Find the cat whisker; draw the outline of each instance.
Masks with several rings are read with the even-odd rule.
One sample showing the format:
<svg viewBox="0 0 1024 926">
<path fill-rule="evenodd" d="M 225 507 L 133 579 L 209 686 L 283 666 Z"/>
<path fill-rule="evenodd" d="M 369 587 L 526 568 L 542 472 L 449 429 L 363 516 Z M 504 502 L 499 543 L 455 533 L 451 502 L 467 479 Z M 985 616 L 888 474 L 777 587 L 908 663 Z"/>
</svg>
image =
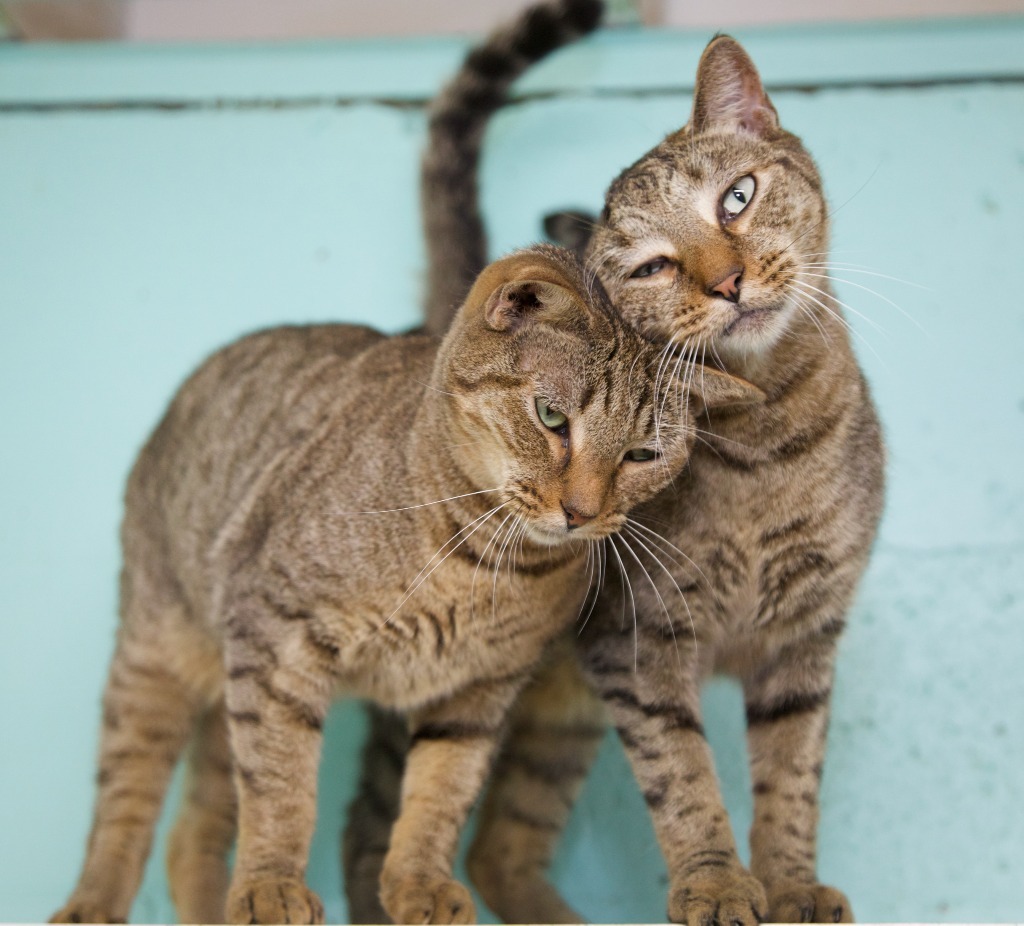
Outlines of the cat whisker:
<svg viewBox="0 0 1024 926">
<path fill-rule="evenodd" d="M 661 593 L 646 567 L 633 549 L 626 536 L 619 535 L 626 550 L 637 564 L 657 597 L 663 611 L 671 633 L 676 650 L 677 658 L 681 660 L 671 615 Z M 638 670 L 638 651 L 635 657 L 634 672 Z M 696 637 L 694 629 L 695 642 Z"/>
<path fill-rule="evenodd" d="M 636 530 L 635 525 L 627 525 L 626 529 L 633 538 L 662 570 L 673 584 L 686 610 L 694 642 L 695 651 L 699 650 L 699 645 L 692 613 L 684 593 L 680 587 L 673 574 L 664 564 L 661 559 L 657 552 L 646 543 L 644 537 Z M 669 616 L 669 625 L 676 647 L 677 657 L 679 654 L 673 622 Z M 672 561 L 679 565 L 670 555 L 669 557 Z"/>
<path fill-rule="evenodd" d="M 892 300 L 871 288 L 850 280 L 829 274 L 818 274 L 808 273 L 807 276 L 823 278 L 859 289 L 872 295 L 886 303 L 895 309 L 909 321 L 913 324 L 924 334 L 928 334 L 927 330 L 908 312 Z M 867 317 L 858 313 L 846 304 L 841 302 L 848 310 L 868 321 Z"/>
<path fill-rule="evenodd" d="M 440 394 L 450 396 L 454 398 L 461 398 L 458 394 L 453 393 L 442 390 L 425 381 L 414 379 L 412 381 L 424 387 Z"/>
<path fill-rule="evenodd" d="M 494 573 L 492 583 L 492 620 L 496 621 L 497 585 L 501 567 L 501 561 L 505 554 L 513 536 L 513 532 L 516 525 L 515 520 L 506 530 L 505 525 L 510 519 L 506 518 L 499 527 L 497 533 L 505 532 L 505 537 L 498 549 L 497 559 L 494 566 Z M 512 512 L 510 517 L 515 517 L 516 512 Z"/>
<path fill-rule="evenodd" d="M 521 557 L 522 553 L 522 544 L 527 528 L 527 524 L 517 512 L 514 524 L 513 538 L 509 550 L 509 555 L 507 561 L 507 575 L 510 591 L 516 591 L 513 582 L 514 574 L 516 570 L 516 563 L 517 555 Z"/>
<path fill-rule="evenodd" d="M 592 543 L 592 548 L 595 552 L 597 576 L 597 584 L 590 607 L 587 612 L 577 633 L 577 638 L 583 633 L 598 601 L 604 583 L 606 558 L 605 549 L 607 538 L 606 537 Z M 580 610 L 581 615 L 587 599 L 585 598 Z M 586 596 L 590 596 L 589 588 Z M 580 620 L 578 614 L 576 622 Z"/>
<path fill-rule="evenodd" d="M 671 358 L 673 349 L 672 343 L 668 342 L 659 354 L 654 383 L 655 409 L 654 421 L 655 427 L 655 438 L 659 443 L 660 421 L 664 411 L 664 405 L 667 398 L 667 389 L 664 394 L 664 398 L 658 404 L 657 397 L 661 395 L 664 381 L 665 369 Z"/>
<path fill-rule="evenodd" d="M 809 319 L 818 331 L 821 336 L 823 342 L 829 349 L 832 345 L 832 341 L 828 334 L 816 316 L 812 306 L 807 303 L 805 294 L 798 292 L 791 292 L 790 295 L 794 304 L 800 311 L 802 315 Z"/>
<path fill-rule="evenodd" d="M 726 438 L 721 435 L 714 432 L 694 427 L 692 430 L 695 434 L 713 437 L 718 441 L 732 445 L 748 451 L 752 449 L 749 444 L 733 439 Z"/>
<path fill-rule="evenodd" d="M 811 284 L 805 280 L 798 278 L 791 282 L 801 285 L 806 291 L 811 290 L 831 300 L 855 316 L 860 318 L 877 330 L 882 336 L 887 336 L 887 331 L 867 316 L 853 308 L 846 303 L 839 299 L 831 292 L 820 288 Z M 828 280 L 832 278 L 819 274 L 808 274 L 806 275 Z"/>
<path fill-rule="evenodd" d="M 511 503 L 505 502 L 482 515 L 463 527 L 444 543 L 430 558 L 414 579 L 410 587 L 396 607 L 387 618 L 378 625 L 377 630 L 387 624 L 422 585 L 442 564 L 448 557 L 478 531 L 490 517 Z M 432 561 L 454 540 L 466 531 L 466 535 L 426 572 Z"/>
<path fill-rule="evenodd" d="M 580 633 L 586 625 L 598 601 L 600 586 L 595 590 L 593 581 L 598 574 L 598 563 L 601 542 L 592 542 L 587 543 L 587 589 L 577 614 L 576 623 L 583 617 Z M 590 606 L 585 616 L 582 613 L 589 600 Z"/>
<path fill-rule="evenodd" d="M 611 249 L 607 249 L 603 254 L 594 253 L 588 257 L 584 265 L 584 282 L 587 287 L 588 295 L 593 299 L 595 283 L 600 279 L 600 272 L 613 257 L 613 253 Z"/>
<path fill-rule="evenodd" d="M 862 334 L 852 327 L 848 320 L 844 318 L 840 312 L 816 296 L 809 287 L 798 280 L 789 280 L 790 294 L 797 302 L 801 301 L 809 310 L 816 306 L 827 315 L 834 319 L 849 335 L 865 338 Z M 809 311 L 810 317 L 814 315 L 814 311 Z M 830 294 L 825 294 L 832 298 Z"/>
<path fill-rule="evenodd" d="M 717 601 L 722 601 L 717 590 L 694 560 L 678 547 L 658 532 L 641 522 L 637 516 L 628 518 L 628 523 L 634 528 L 643 531 L 646 536 L 659 545 L 659 549 L 665 552 L 664 548 L 667 547 L 683 558 L 696 572 L 703 582 L 705 589 L 711 593 Z M 686 567 L 675 561 L 674 557 L 669 556 L 683 571 L 691 581 L 695 581 Z"/>
<path fill-rule="evenodd" d="M 813 311 L 800 300 L 809 300 L 830 315 L 846 329 L 850 334 L 859 339 L 884 367 L 885 363 L 874 347 L 863 334 L 854 328 L 834 309 L 830 307 L 805 289 L 801 289 L 797 292 L 791 292 L 796 304 L 804 310 L 806 315 L 817 324 Z M 790 281 L 793 286 L 800 286 L 799 281 Z"/>
<path fill-rule="evenodd" d="M 473 496 L 497 492 L 501 492 L 501 487 L 496 487 L 462 494 L 423 503 L 395 508 L 370 511 L 363 511 L 347 512 L 347 514 L 354 515 L 372 515 L 388 513 L 395 513 L 423 508 Z"/>
<path fill-rule="evenodd" d="M 496 541 L 502 528 L 509 519 L 515 515 L 515 512 L 510 512 L 491 536 L 488 540 L 480 554 L 476 565 L 471 583 L 470 600 L 470 616 L 471 620 L 475 619 L 475 587 L 479 571 L 488 556 L 489 551 L 491 547 Z"/>
<path fill-rule="evenodd" d="M 800 266 L 814 269 L 837 270 L 844 272 L 851 272 L 883 279 L 912 287 L 932 294 L 936 291 L 934 287 L 872 270 L 862 265 L 830 261 L 823 262 L 802 262 Z"/>
<path fill-rule="evenodd" d="M 628 590 L 631 602 L 634 633 L 634 673 L 638 671 L 638 630 L 636 602 L 629 576 L 615 543 L 616 535 L 612 534 L 609 538 L 612 551 L 615 555 L 619 565 L 621 575 L 624 581 L 623 602 L 623 622 L 625 618 L 625 591 Z"/>
<path fill-rule="evenodd" d="M 675 358 L 675 363 L 672 369 L 671 380 L 677 379 L 682 356 L 681 351 L 676 358 L 677 347 L 670 340 L 662 353 L 664 360 L 665 368 L 659 363 L 659 370 L 655 388 L 655 399 L 657 403 L 658 390 L 663 389 L 661 401 L 655 405 L 656 412 L 655 417 L 655 440 L 660 446 L 665 406 L 670 395 L 670 389 L 663 386 L 665 370 L 670 362 Z"/>
</svg>

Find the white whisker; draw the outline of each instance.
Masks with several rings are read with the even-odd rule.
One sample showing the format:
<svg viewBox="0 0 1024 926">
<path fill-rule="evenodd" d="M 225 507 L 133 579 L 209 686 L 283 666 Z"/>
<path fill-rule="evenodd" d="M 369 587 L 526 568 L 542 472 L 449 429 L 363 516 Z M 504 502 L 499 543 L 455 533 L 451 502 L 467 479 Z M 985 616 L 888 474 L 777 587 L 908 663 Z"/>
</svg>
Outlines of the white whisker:
<svg viewBox="0 0 1024 926">
<path fill-rule="evenodd" d="M 699 646 L 692 614 L 685 596 L 670 570 L 664 565 L 655 551 L 645 543 L 643 536 L 636 531 L 635 526 L 627 525 L 626 529 L 633 538 L 647 553 L 662 570 L 673 584 L 686 610 L 690 624 L 696 650 Z M 666 610 L 666 614 L 678 655 L 678 645 L 674 629 L 674 625 Z M 648 580 L 654 585 L 648 573 Z"/>
<path fill-rule="evenodd" d="M 705 588 L 719 601 L 721 600 L 716 589 L 709 580 L 694 560 L 678 547 L 661 534 L 641 522 L 638 517 L 630 517 L 627 522 L 634 527 L 641 530 L 655 542 L 665 545 L 684 559 L 697 573 L 703 581 Z M 686 575 L 688 579 L 693 580 L 688 571 L 681 564 L 677 563 Z"/>
<path fill-rule="evenodd" d="M 414 579 L 412 584 L 396 607 L 386 619 L 378 625 L 378 629 L 389 622 L 420 587 L 443 563 L 450 555 L 476 533 L 491 516 L 510 503 L 505 502 L 482 515 L 459 530 L 435 552 Z M 425 572 L 430 564 L 446 546 L 467 530 L 470 531 L 438 561 L 429 571 Z"/>
<path fill-rule="evenodd" d="M 614 553 L 619 564 L 621 575 L 624 581 L 623 592 L 623 621 L 625 618 L 625 591 L 628 589 L 631 601 L 634 631 L 634 672 L 636 673 L 638 666 L 638 631 L 637 622 L 636 603 L 629 577 L 623 562 L 619 554 L 615 543 L 616 535 L 613 534 L 608 537 L 613 554 Z"/>
<path fill-rule="evenodd" d="M 345 512 L 351 515 L 371 515 L 387 513 L 394 513 L 422 508 L 440 504 L 459 499 L 500 491 L 500 487 L 486 489 L 449 497 L 419 504 L 389 509 L 384 509 L 373 511 L 365 511 Z"/>
</svg>

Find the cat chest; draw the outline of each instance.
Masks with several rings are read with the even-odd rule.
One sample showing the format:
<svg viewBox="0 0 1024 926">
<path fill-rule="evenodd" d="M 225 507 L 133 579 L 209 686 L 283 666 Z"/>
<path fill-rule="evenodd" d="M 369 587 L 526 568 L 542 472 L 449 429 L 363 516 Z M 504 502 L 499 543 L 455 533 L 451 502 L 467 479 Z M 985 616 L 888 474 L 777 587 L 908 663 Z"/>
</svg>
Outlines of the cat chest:
<svg viewBox="0 0 1024 926">
<path fill-rule="evenodd" d="M 766 633 L 827 588 L 836 545 L 831 523 L 820 515 L 824 506 L 810 482 L 798 491 L 787 479 L 751 478 L 745 473 L 722 480 L 710 480 L 691 498 L 674 542 L 699 564 L 709 590 L 706 594 L 694 593 L 705 600 L 699 609 L 711 619 L 725 638 Z"/>
<path fill-rule="evenodd" d="M 342 650 L 340 681 L 341 693 L 354 694 L 400 710 L 407 710 L 437 699 L 447 697 L 465 686 L 528 671 L 538 660 L 546 643 L 563 625 L 552 615 L 545 615 L 543 608 L 528 609 L 498 597 L 480 595 L 458 602 L 435 600 L 416 606 L 403 606 L 394 613 L 371 616 L 367 632 Z"/>
</svg>

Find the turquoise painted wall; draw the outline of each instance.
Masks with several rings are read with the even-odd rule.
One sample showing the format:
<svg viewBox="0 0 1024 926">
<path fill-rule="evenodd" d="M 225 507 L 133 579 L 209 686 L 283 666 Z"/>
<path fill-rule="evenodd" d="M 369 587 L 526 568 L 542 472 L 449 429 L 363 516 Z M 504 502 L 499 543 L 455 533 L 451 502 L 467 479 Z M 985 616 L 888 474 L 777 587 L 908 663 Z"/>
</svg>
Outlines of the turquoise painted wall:
<svg viewBox="0 0 1024 926">
<path fill-rule="evenodd" d="M 82 855 L 90 808 L 100 689 L 113 642 L 121 486 L 134 454 L 181 378 L 204 354 L 245 330 L 276 322 L 348 318 L 395 330 L 415 322 L 423 259 L 417 223 L 416 167 L 424 126 L 422 104 L 456 65 L 463 43 L 435 40 L 253 47 L 0 47 L 0 841 L 0 922 L 45 920 L 70 890 Z M 820 162 L 834 208 L 834 251 L 859 351 L 881 407 L 891 449 L 889 500 L 880 541 L 842 648 L 820 829 L 820 874 L 849 892 L 860 919 L 878 921 L 993 921 L 1021 919 L 1024 897 L 1024 327 L 1019 275 L 1024 207 L 1024 18 L 992 21 L 753 31 L 739 35 L 761 67 L 785 124 L 803 137 Z M 499 115 L 488 137 L 482 189 L 496 253 L 540 237 L 539 216 L 557 207 L 597 205 L 608 179 L 686 118 L 695 63 L 707 35 L 623 31 L 598 37 L 542 66 L 522 82 L 523 102 Z M 662 920 L 666 879 L 645 813 L 617 743 L 609 739 L 555 863 L 556 876 L 569 898 L 595 922 Z M 344 918 L 335 848 L 361 728 L 357 711 L 343 706 L 330 719 L 310 880 L 325 897 L 329 919 Z M 740 698 L 731 684 L 716 681 L 707 692 L 706 719 L 739 838 L 749 825 Z M 157 852 L 133 914 L 136 920 L 168 921 L 172 916 Z"/>
</svg>

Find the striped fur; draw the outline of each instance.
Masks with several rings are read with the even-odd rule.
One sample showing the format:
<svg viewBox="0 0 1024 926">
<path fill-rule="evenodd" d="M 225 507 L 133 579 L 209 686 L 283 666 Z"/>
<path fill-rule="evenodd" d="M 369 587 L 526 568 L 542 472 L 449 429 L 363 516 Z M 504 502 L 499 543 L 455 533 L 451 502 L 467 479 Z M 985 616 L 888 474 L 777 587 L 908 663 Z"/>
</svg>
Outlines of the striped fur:
<svg viewBox="0 0 1024 926">
<path fill-rule="evenodd" d="M 196 922 L 320 923 L 324 908 L 305 883 L 323 721 L 333 697 L 347 692 L 403 714 L 411 735 L 389 849 L 381 858 L 380 908 L 398 922 L 470 922 L 475 916 L 470 894 L 450 875 L 459 832 L 491 764 L 507 711 L 548 644 L 577 617 L 587 588 L 590 545 L 621 527 L 630 508 L 655 495 L 686 462 L 693 439 L 686 398 L 676 390 L 663 395 L 673 424 L 654 433 L 656 350 L 617 320 L 600 288 L 587 287 L 576 257 L 552 246 L 537 246 L 495 262 L 480 274 L 446 338 L 382 335 L 367 328 L 339 325 L 280 328 L 253 334 L 216 353 L 185 383 L 140 455 L 127 482 L 120 629 L 105 695 L 96 809 L 81 879 L 55 921 L 123 922 L 137 889 L 167 781 L 190 736 L 193 740 L 185 802 L 171 840 L 168 862 L 172 893 L 183 919 Z M 538 398 L 568 416 L 564 427 L 545 426 L 537 409 Z M 656 446 L 661 456 L 647 464 L 624 458 L 633 448 Z M 745 396 L 757 390 L 724 374 L 719 381 Z M 237 857 L 230 881 L 225 859 L 237 829 Z"/>
<path fill-rule="evenodd" d="M 589 269 L 601 279 L 621 314 L 649 339 L 706 362 L 705 373 L 724 368 L 764 389 L 767 403 L 707 411 L 689 469 L 677 488 L 640 508 L 622 535 L 606 544 L 613 569 L 577 649 L 591 683 L 603 698 L 645 795 L 670 872 L 669 915 L 686 923 L 850 920 L 851 906 L 842 893 L 818 883 L 815 867 L 818 800 L 837 641 L 873 542 L 882 506 L 884 454 L 878 421 L 828 277 L 828 213 L 816 167 L 798 139 L 783 129 L 750 59 L 735 41 L 722 35 L 711 42 L 700 61 L 691 120 L 613 181 L 587 249 Z M 548 886 L 543 873 L 565 813 L 523 815 L 521 807 L 551 807 L 560 793 L 574 793 L 592 751 L 563 736 L 561 758 L 500 764 L 469 868 L 489 905 L 509 922 L 546 922 L 574 916 Z M 716 670 L 736 675 L 745 689 L 755 809 L 749 873 L 738 859 L 703 730 L 699 697 L 702 680 Z M 475 207 L 475 178 L 453 173 L 449 185 L 425 186 L 426 210 L 442 210 L 446 202 Z M 585 713 L 592 696 L 580 685 L 560 703 L 566 715 Z M 432 240 L 432 281 L 448 268 L 444 239 Z M 442 300 L 427 317 L 430 331 L 445 327 Z M 515 730 L 504 749 L 512 757 L 529 748 Z M 445 123 L 444 96 L 434 112 L 434 146 Z M 521 770 L 564 768 L 565 780 Z M 547 705 L 544 722 L 558 730 L 557 705 Z M 479 235 L 479 227 L 468 222 L 451 240 Z M 492 112 L 503 84 L 490 94 L 481 118 Z M 472 119 L 459 110 L 452 123 Z"/>
<path fill-rule="evenodd" d="M 506 100 L 510 85 L 523 71 L 553 51 L 596 28 L 603 10 L 600 0 L 563 0 L 538 4 L 506 28 L 501 29 L 468 55 L 456 77 L 443 89 L 429 111 L 428 141 L 421 164 L 421 196 L 427 258 L 427 291 L 425 309 L 428 330 L 443 334 L 487 258 L 486 236 L 478 202 L 476 182 L 484 133 L 488 119 Z"/>
</svg>

